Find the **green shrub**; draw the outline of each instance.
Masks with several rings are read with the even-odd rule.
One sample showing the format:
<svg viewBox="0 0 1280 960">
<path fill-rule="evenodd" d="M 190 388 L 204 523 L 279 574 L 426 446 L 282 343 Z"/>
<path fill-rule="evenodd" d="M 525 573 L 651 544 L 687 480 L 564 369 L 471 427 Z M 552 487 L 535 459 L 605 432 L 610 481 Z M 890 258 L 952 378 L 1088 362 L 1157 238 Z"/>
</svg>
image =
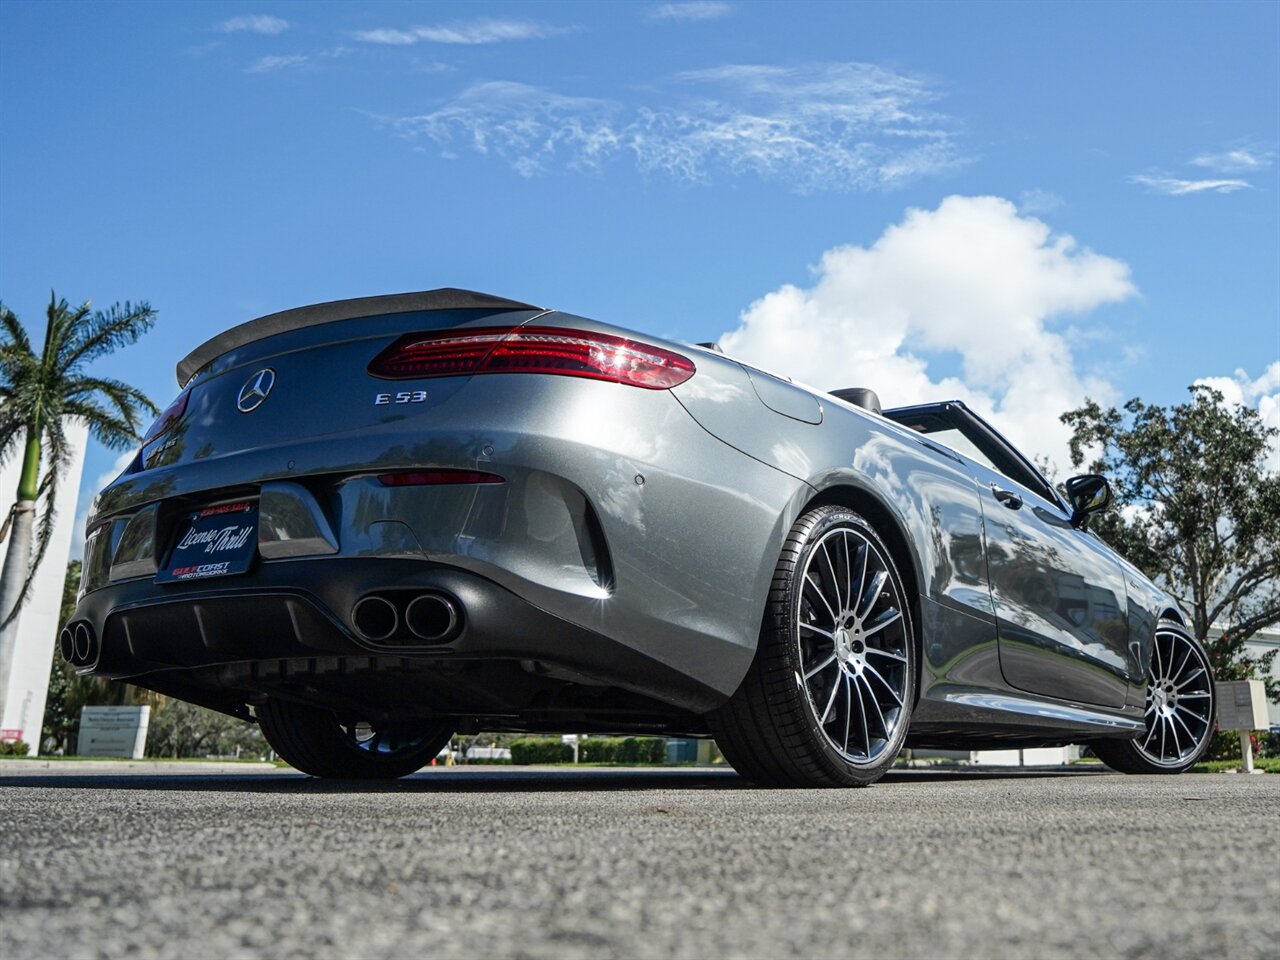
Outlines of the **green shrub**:
<svg viewBox="0 0 1280 960">
<path fill-rule="evenodd" d="M 28 744 L 20 739 L 13 741 L 0 743 L 0 756 L 17 756 L 24 757 L 28 755 L 30 749 Z"/>
<path fill-rule="evenodd" d="M 1235 760 L 1217 760 L 1203 761 L 1194 765 L 1191 772 L 1202 773 L 1208 773 L 1235 772 L 1240 770 L 1242 765 L 1241 760 L 1238 756 Z M 1280 758 L 1256 758 L 1254 762 L 1255 769 L 1270 773 L 1280 773 Z"/>
<path fill-rule="evenodd" d="M 590 737 L 579 741 L 579 762 L 594 763 L 613 763 L 618 761 L 618 752 L 623 739 L 614 737 Z"/>
<path fill-rule="evenodd" d="M 548 764 L 573 762 L 573 751 L 570 745 L 562 743 L 558 737 L 527 737 L 512 741 L 510 745 L 512 764 Z"/>
<path fill-rule="evenodd" d="M 1258 756 L 1264 758 L 1280 758 L 1280 731 L 1273 732 L 1269 731 L 1265 732 L 1256 732 Z"/>
<path fill-rule="evenodd" d="M 663 764 L 666 760 L 666 739 L 657 737 L 625 737 L 618 746 L 616 762 L 633 765 Z"/>
</svg>

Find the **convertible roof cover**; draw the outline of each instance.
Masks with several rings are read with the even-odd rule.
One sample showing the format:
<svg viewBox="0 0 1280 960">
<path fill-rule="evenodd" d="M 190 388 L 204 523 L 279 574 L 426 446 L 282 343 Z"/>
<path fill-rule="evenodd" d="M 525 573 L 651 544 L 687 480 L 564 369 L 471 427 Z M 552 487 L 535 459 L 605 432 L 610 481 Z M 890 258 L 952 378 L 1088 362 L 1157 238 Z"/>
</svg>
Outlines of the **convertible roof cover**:
<svg viewBox="0 0 1280 960">
<path fill-rule="evenodd" d="M 541 310 L 536 306 L 484 293 L 454 288 L 441 288 L 435 290 L 341 300 L 300 307 L 267 315 L 236 326 L 205 342 L 180 361 L 176 370 L 179 385 L 183 386 L 203 367 L 221 355 L 237 347 L 274 335 L 311 326 L 350 319 L 420 311 L 464 309 L 515 310 Z"/>
</svg>

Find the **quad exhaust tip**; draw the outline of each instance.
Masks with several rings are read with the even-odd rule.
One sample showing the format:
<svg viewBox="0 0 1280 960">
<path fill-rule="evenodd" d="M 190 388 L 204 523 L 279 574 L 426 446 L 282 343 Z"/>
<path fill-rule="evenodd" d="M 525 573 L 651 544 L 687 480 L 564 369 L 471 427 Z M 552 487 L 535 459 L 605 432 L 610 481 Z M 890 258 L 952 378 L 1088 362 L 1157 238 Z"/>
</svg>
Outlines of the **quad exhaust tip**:
<svg viewBox="0 0 1280 960">
<path fill-rule="evenodd" d="M 385 641 L 395 635 L 400 625 L 400 617 L 396 606 L 387 598 L 371 594 L 357 601 L 352 610 L 352 623 L 362 639 L 375 642 Z"/>
<path fill-rule="evenodd" d="M 448 598 L 439 594 L 427 593 L 414 598 L 408 605 L 405 612 L 405 623 L 414 637 L 429 643 L 439 643 L 451 639 L 456 635 L 460 623 L 458 610 L 455 604 Z"/>
<path fill-rule="evenodd" d="M 456 601 L 450 597 L 436 592 L 425 592 L 417 595 L 397 594 L 369 594 L 357 601 L 351 609 L 351 622 L 361 640 L 382 645 L 440 644 L 453 639 L 462 631 L 462 611 Z"/>
<path fill-rule="evenodd" d="M 59 634 L 59 651 L 64 660 L 77 667 L 89 665 L 97 660 L 98 652 L 97 639 L 91 626 L 85 621 L 69 624 Z"/>
</svg>

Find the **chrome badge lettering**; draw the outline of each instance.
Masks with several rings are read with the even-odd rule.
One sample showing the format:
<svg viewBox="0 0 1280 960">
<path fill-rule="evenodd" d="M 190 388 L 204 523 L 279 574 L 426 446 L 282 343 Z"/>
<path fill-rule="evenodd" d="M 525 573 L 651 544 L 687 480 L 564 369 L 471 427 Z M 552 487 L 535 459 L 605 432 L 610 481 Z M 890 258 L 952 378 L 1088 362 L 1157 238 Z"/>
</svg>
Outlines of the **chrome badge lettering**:
<svg viewBox="0 0 1280 960">
<path fill-rule="evenodd" d="M 379 393 L 374 396 L 374 405 L 386 405 L 399 404 L 422 403 L 426 402 L 428 395 L 426 390 L 418 390 L 414 391 L 402 391 L 394 393 Z"/>
</svg>

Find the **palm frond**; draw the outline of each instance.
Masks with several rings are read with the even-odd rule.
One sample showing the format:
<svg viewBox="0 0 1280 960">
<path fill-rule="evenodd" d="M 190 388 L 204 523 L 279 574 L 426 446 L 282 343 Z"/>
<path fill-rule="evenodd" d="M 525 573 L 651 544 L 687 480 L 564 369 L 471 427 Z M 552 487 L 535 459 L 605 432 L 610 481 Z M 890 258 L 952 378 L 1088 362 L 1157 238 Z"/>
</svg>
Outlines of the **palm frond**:
<svg viewBox="0 0 1280 960">
<path fill-rule="evenodd" d="M 138 443 L 140 439 L 136 426 L 91 400 L 76 400 L 64 405 L 63 416 L 80 418 L 88 425 L 91 435 L 106 447 L 116 450 L 125 449 Z"/>
<path fill-rule="evenodd" d="M 87 317 L 79 317 L 59 351 L 58 360 L 60 368 L 68 371 L 124 346 L 133 344 L 155 324 L 156 311 L 145 301 L 135 305 L 126 301 L 123 305 L 117 304 L 104 311 L 98 311 Z"/>
<path fill-rule="evenodd" d="M 117 407 L 122 418 L 133 423 L 139 422 L 142 414 L 159 415 L 159 409 L 145 393 L 122 381 L 112 378 L 76 376 L 67 380 L 63 393 L 68 401 L 91 398 L 94 394 L 100 394 Z"/>
<path fill-rule="evenodd" d="M 11 343 L 30 354 L 33 352 L 30 340 L 24 326 L 11 309 L 0 303 L 0 344 L 7 345 Z"/>
</svg>

